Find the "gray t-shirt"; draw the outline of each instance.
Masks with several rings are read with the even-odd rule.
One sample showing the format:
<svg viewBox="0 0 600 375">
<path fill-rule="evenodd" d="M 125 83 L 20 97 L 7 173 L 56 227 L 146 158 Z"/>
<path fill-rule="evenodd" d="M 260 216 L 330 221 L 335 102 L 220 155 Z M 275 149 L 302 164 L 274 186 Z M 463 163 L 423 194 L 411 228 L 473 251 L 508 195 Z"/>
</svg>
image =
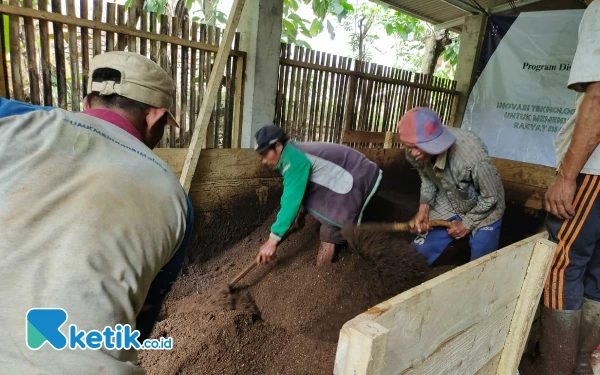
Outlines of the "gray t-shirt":
<svg viewBox="0 0 600 375">
<path fill-rule="evenodd" d="M 579 28 L 579 39 L 577 49 L 573 61 L 568 84 L 568 87 L 576 91 L 576 111 L 562 128 L 557 137 L 555 143 L 557 166 L 560 166 L 563 158 L 569 146 L 577 119 L 580 105 L 584 96 L 586 84 L 600 81 L 600 0 L 595 0 L 588 7 L 585 12 Z M 600 175 L 600 148 L 597 147 L 584 166 L 581 173 L 596 175 Z"/>
</svg>

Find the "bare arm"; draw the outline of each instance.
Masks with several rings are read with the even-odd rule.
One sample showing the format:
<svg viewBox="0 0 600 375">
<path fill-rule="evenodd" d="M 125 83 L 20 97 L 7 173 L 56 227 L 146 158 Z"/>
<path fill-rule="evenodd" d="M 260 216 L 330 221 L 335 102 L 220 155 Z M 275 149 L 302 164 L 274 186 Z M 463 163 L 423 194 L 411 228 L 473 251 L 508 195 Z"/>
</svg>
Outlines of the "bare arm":
<svg viewBox="0 0 600 375">
<path fill-rule="evenodd" d="M 600 82 L 595 82 L 588 85 L 578 110 L 578 114 L 571 141 L 559 168 L 558 173 L 553 183 L 549 188 L 545 198 L 545 209 L 558 217 L 565 219 L 571 218 L 574 214 L 573 203 L 576 185 L 576 179 L 585 164 L 600 142 Z"/>
</svg>

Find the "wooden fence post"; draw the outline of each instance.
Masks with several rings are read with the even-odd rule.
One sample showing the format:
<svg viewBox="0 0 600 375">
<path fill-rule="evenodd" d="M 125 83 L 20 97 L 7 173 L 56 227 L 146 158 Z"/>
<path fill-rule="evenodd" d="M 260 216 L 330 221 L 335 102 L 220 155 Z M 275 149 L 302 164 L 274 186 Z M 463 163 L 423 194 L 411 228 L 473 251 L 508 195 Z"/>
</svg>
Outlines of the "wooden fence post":
<svg viewBox="0 0 600 375">
<path fill-rule="evenodd" d="M 0 15 L 0 43 L 1 41 L 0 50 L 2 53 L 2 57 L 0 60 L 0 96 L 4 98 L 9 98 L 8 73 L 6 61 L 6 56 L 7 52 L 5 48 L 5 40 L 6 36 L 4 33 L 4 24 L 5 20 L 3 15 Z"/>
<path fill-rule="evenodd" d="M 357 85 L 358 77 L 350 72 L 350 77 L 349 81 L 348 92 L 346 99 L 345 107 L 344 130 L 355 130 L 353 125 L 355 114 L 355 102 L 357 94 Z M 353 72 L 357 71 L 358 61 L 354 61 L 354 67 Z"/>
<path fill-rule="evenodd" d="M 232 46 L 233 41 L 245 2 L 245 0 L 235 0 L 232 6 L 220 46 L 216 55 L 205 95 L 204 96 L 194 131 L 182 171 L 180 181 L 185 191 L 189 192 L 199 158 L 202 146 L 204 142 L 213 107 L 217 101 L 217 96 L 222 79 L 222 77 Z"/>
<path fill-rule="evenodd" d="M 245 71 L 245 57 L 241 56 L 236 58 L 237 62 L 235 75 L 236 79 L 235 83 L 234 104 L 234 112 L 232 124 L 232 148 L 241 148 L 241 140 L 243 120 L 244 91 Z"/>
<path fill-rule="evenodd" d="M 394 133 L 391 131 L 386 131 L 385 136 L 384 144 L 383 147 L 384 149 L 388 149 L 392 148 L 393 142 L 393 137 Z"/>
</svg>

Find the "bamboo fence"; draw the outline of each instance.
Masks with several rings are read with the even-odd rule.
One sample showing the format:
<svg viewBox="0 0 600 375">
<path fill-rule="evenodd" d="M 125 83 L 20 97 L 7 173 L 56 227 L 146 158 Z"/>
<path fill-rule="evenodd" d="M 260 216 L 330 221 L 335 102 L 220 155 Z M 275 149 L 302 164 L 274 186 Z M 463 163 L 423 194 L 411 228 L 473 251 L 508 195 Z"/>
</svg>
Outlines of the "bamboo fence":
<svg viewBox="0 0 600 375">
<path fill-rule="evenodd" d="M 397 131 L 397 122 L 406 111 L 415 107 L 428 107 L 437 112 L 444 124 L 452 124 L 457 100 L 456 81 L 406 71 L 372 63 L 357 61 L 323 52 L 306 49 L 282 43 L 281 47 L 279 75 L 275 122 L 284 128 L 292 139 L 307 141 L 342 142 L 343 134 L 348 131 L 379 132 Z M 355 144 L 351 142 L 353 147 L 370 147 L 374 144 Z"/>
<path fill-rule="evenodd" d="M 95 0 L 36 0 L 10 0 L 0 4 L 0 42 L 3 57 L 0 61 L 0 96 L 46 106 L 57 106 L 67 110 L 80 111 L 86 93 L 90 59 L 100 53 L 117 50 L 137 52 L 156 62 L 177 82 L 171 109 L 180 123 L 180 129 L 168 128 L 160 147 L 188 147 L 192 133 L 222 34 L 221 29 L 189 21 L 188 16 L 181 19 L 132 8 L 126 9 L 123 5 Z M 238 33 L 223 76 L 208 132 L 206 148 L 239 146 L 239 140 L 232 139 L 233 134 L 239 134 L 243 99 L 243 75 L 245 64 L 245 53 L 240 51 Z"/>
</svg>

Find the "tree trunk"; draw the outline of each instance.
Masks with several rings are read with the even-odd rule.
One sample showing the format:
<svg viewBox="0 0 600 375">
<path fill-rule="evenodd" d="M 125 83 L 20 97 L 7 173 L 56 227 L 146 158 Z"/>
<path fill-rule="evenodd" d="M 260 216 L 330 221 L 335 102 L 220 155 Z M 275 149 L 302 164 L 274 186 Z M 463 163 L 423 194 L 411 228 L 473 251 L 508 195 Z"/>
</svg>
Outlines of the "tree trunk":
<svg viewBox="0 0 600 375">
<path fill-rule="evenodd" d="M 208 25 L 212 26 L 216 26 L 217 17 L 216 17 L 219 0 L 203 0 L 203 10 L 205 17 L 205 23 Z"/>
<path fill-rule="evenodd" d="M 428 33 L 428 34 L 425 38 L 424 45 L 425 43 L 424 55 L 420 73 L 430 75 L 434 73 L 439 57 L 447 45 L 451 43 L 448 30 L 438 30 L 440 31 Z"/>
</svg>

